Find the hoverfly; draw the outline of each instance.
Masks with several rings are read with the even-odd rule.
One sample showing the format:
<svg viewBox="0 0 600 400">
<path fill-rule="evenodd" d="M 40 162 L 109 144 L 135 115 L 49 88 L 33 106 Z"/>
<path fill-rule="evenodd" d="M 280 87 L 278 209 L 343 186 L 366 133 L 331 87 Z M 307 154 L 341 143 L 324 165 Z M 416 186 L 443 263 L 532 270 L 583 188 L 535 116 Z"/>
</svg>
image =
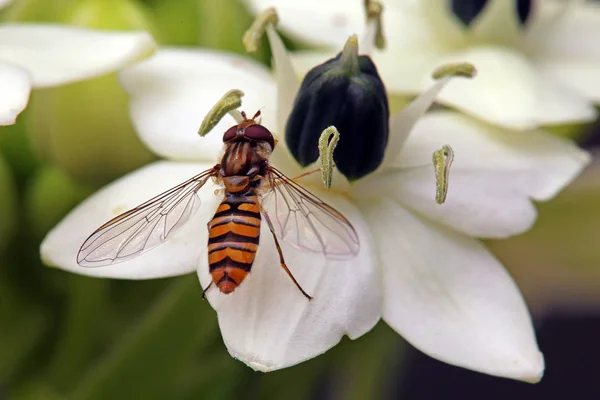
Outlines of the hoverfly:
<svg viewBox="0 0 600 400">
<path fill-rule="evenodd" d="M 224 152 L 220 163 L 163 193 L 112 219 L 101 226 L 84 241 L 77 255 L 78 264 L 85 267 L 105 266 L 129 260 L 163 243 L 194 214 L 200 204 L 198 192 L 210 178 L 223 186 L 224 196 L 208 226 L 208 261 L 212 281 L 204 291 L 203 296 L 214 283 L 222 293 L 229 294 L 238 287 L 250 272 L 259 244 L 261 220 L 263 216 L 271 232 L 279 255 L 281 266 L 305 297 L 312 299 L 302 288 L 286 265 L 278 238 L 298 249 L 320 253 L 329 258 L 339 259 L 357 255 L 359 248 L 359 239 L 351 223 L 341 214 L 269 164 L 269 157 L 277 144 L 270 131 L 256 121 L 260 111 L 249 120 L 242 111 L 243 121 L 227 130 L 223 136 Z"/>
</svg>

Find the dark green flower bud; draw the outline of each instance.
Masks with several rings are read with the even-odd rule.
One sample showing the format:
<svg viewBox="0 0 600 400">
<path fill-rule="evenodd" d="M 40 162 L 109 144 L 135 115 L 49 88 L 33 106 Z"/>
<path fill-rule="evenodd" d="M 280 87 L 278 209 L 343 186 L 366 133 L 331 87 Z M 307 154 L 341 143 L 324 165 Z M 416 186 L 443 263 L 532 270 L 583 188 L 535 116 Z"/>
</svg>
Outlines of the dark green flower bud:
<svg viewBox="0 0 600 400">
<path fill-rule="evenodd" d="M 478 17 L 485 7 L 489 4 L 490 0 L 451 0 L 450 3 L 452 11 L 466 26 L 470 26 L 473 21 Z M 518 19 L 521 25 L 526 25 L 531 14 L 533 5 L 531 0 L 514 0 L 515 15 Z M 512 1 L 510 0 L 503 0 L 506 1 Z"/>
<path fill-rule="evenodd" d="M 309 71 L 303 81 L 296 98 L 294 106 L 286 125 L 285 140 L 292 154 L 303 167 L 316 161 L 319 157 L 318 140 L 323 130 L 332 125 L 336 127 L 340 133 L 340 139 L 333 156 L 336 167 L 350 180 L 358 179 L 375 170 L 382 162 L 389 135 L 389 110 L 386 90 L 374 64 L 368 56 L 359 56 L 355 37 L 351 37 L 342 52 L 335 57 Z"/>
</svg>

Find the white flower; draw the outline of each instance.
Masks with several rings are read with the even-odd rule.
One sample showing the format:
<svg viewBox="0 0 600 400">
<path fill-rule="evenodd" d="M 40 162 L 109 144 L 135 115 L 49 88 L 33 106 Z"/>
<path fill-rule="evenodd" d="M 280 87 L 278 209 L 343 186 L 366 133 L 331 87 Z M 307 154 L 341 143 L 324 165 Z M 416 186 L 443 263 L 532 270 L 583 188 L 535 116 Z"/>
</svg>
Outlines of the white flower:
<svg viewBox="0 0 600 400">
<path fill-rule="evenodd" d="M 276 248 L 264 223 L 260 248 L 250 275 L 233 294 L 224 295 L 215 290 L 208 291 L 209 302 L 216 309 L 224 342 L 231 354 L 257 370 L 269 371 L 292 365 L 316 356 L 333 347 L 345 334 L 354 339 L 369 331 L 382 318 L 418 349 L 446 362 L 489 374 L 530 381 L 540 380 L 545 364 L 537 346 L 528 312 L 516 285 L 501 265 L 473 236 L 504 237 L 528 230 L 537 215 L 531 199 L 549 199 L 577 175 L 588 160 L 588 155 L 567 141 L 533 130 L 526 135 L 493 128 L 452 112 L 435 112 L 418 121 L 450 78 L 444 78 L 391 119 L 391 135 L 384 162 L 379 170 L 351 185 L 340 174 L 334 177 L 334 189 L 326 192 L 319 180 L 304 179 L 303 185 L 341 212 L 352 222 L 360 238 L 360 252 L 354 260 L 330 261 L 321 255 L 303 252 L 281 243 L 289 268 L 313 300 L 309 303 L 280 268 Z M 222 148 L 222 132 L 235 123 L 223 119 L 205 139 L 196 135 L 200 120 L 225 91 L 236 88 L 246 93 L 243 108 L 250 113 L 261 108 L 264 125 L 280 135 L 299 85 L 286 53 L 272 27 L 268 30 L 277 68 L 277 80 L 263 67 L 242 57 L 209 50 L 163 49 L 151 58 L 121 73 L 122 83 L 131 96 L 131 115 L 142 139 L 153 151 L 168 159 L 148 165 L 112 183 L 82 203 L 47 235 L 40 249 L 45 263 L 76 273 L 101 277 L 143 279 L 170 276 L 197 271 L 203 288 L 209 285 L 206 226 L 221 199 L 210 187 L 200 192 L 202 204 L 196 215 L 165 244 L 128 262 L 101 268 L 81 268 L 75 260 L 80 245 L 93 230 L 112 217 L 214 165 Z M 431 153 L 449 142 L 456 152 L 447 202 L 442 206 L 436 205 Z M 270 161 L 290 177 L 302 172 L 281 139 Z"/>
<path fill-rule="evenodd" d="M 550 0 L 532 1 L 524 23 L 518 17 L 515 0 L 488 0 L 483 9 L 468 27 L 451 12 L 451 1 L 427 0 L 384 0 L 384 32 L 387 39 L 387 49 L 374 52 L 373 56 L 389 92 L 401 94 L 417 94 L 431 85 L 430 74 L 436 66 L 449 62 L 470 62 L 477 66 L 478 78 L 472 82 L 455 80 L 437 97 L 440 102 L 487 121 L 512 129 L 531 129 L 541 125 L 573 123 L 591 121 L 598 115 L 592 104 L 600 102 L 600 10 L 600 4 L 581 1 Z M 281 18 L 281 28 L 297 38 L 307 40 L 318 45 L 333 46 L 332 51 L 300 52 L 295 57 L 298 66 L 305 70 L 331 56 L 351 33 L 364 31 L 365 15 L 361 0 L 298 1 L 288 0 L 247 0 L 253 11 L 260 12 L 269 6 L 275 5 Z"/>
<path fill-rule="evenodd" d="M 0 9 L 7 7 L 10 3 L 12 3 L 13 0 L 0 0 Z"/>
<path fill-rule="evenodd" d="M 155 44 L 151 36 L 144 32 L 112 32 L 46 24 L 0 24 L 0 126 L 14 124 L 17 116 L 27 105 L 31 89 L 51 87 L 87 79 L 118 70 L 150 55 L 155 50 Z"/>
</svg>

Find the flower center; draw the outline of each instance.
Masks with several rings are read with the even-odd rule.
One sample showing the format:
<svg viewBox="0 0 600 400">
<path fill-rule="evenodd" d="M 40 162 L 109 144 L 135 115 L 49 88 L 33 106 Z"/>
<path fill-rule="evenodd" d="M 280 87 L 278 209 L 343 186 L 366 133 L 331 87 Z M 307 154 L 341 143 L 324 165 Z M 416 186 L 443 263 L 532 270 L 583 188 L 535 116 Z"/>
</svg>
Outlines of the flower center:
<svg viewBox="0 0 600 400">
<path fill-rule="evenodd" d="M 389 109 L 386 90 L 374 64 L 368 56 L 358 54 L 357 37 L 351 37 L 341 53 L 334 58 L 313 68 L 305 77 L 295 99 L 294 106 L 287 121 L 285 132 L 285 140 L 290 151 L 301 166 L 308 166 L 319 158 L 319 140 L 323 131 L 330 126 L 335 126 L 339 132 L 339 142 L 333 154 L 333 159 L 337 169 L 350 180 L 356 180 L 374 171 L 382 162 L 389 135 Z"/>
</svg>

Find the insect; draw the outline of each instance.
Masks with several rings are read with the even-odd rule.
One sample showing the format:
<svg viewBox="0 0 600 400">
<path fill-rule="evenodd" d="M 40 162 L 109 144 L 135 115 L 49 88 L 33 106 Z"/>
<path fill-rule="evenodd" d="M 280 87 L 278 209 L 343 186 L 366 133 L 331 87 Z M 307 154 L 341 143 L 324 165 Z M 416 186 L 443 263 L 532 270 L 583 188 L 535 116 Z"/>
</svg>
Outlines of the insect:
<svg viewBox="0 0 600 400">
<path fill-rule="evenodd" d="M 269 164 L 269 157 L 277 144 L 270 131 L 256 121 L 260 111 L 249 119 L 242 111 L 243 121 L 227 130 L 223 135 L 224 151 L 220 163 L 132 209 L 121 214 L 102 225 L 85 240 L 76 256 L 78 264 L 85 267 L 105 266 L 129 260 L 163 243 L 194 214 L 201 204 L 197 192 L 211 179 L 223 187 L 223 198 L 208 226 L 208 262 L 212 281 L 204 290 L 203 295 L 214 284 L 222 293 L 229 294 L 239 286 L 250 272 L 259 246 L 260 230 L 263 217 L 272 235 L 279 255 L 281 267 L 306 298 L 312 299 L 302 288 L 286 265 L 279 239 L 298 249 L 321 253 L 327 258 L 342 259 L 357 255 L 359 248 L 359 239 L 351 223 L 340 213 Z"/>
</svg>

